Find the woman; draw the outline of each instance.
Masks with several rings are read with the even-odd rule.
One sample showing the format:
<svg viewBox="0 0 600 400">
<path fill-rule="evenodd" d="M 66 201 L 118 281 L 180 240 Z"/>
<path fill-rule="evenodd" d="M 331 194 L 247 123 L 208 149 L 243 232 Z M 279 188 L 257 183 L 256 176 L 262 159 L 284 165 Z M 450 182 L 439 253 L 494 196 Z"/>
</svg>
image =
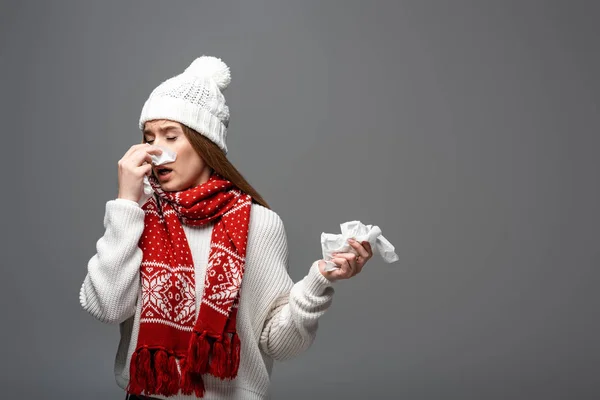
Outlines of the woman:
<svg viewBox="0 0 600 400">
<path fill-rule="evenodd" d="M 88 271 L 80 291 L 81 306 L 102 322 L 120 324 L 121 337 L 115 361 L 115 374 L 118 385 L 126 390 L 128 399 L 268 399 L 273 361 L 291 358 L 306 350 L 314 341 L 320 317 L 330 305 L 334 291 L 333 282 L 355 276 L 373 255 L 369 243 L 350 242 L 356 253 L 340 253 L 333 260 L 340 269 L 326 272 L 324 260 L 316 260 L 302 280 L 294 284 L 288 274 L 288 251 L 285 230 L 281 219 L 226 158 L 226 134 L 230 115 L 222 93 L 230 81 L 229 69 L 219 58 L 201 56 L 182 73 L 161 83 L 151 94 L 142 110 L 139 126 L 143 133 L 143 143 L 131 147 L 119 161 L 119 191 L 117 199 L 107 201 L 104 220 L 105 234 L 97 241 L 97 252 L 88 262 Z M 162 154 L 161 147 L 176 152 L 176 161 L 153 167 L 151 155 Z M 146 201 L 141 200 L 145 175 L 154 190 L 154 196 Z"/>
</svg>

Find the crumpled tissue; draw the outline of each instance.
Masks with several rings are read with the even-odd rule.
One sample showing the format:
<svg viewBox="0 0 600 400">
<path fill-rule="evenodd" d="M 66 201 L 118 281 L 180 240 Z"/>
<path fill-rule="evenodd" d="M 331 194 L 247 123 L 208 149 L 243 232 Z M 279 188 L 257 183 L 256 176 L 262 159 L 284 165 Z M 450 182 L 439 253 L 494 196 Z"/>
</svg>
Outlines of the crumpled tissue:
<svg viewBox="0 0 600 400">
<path fill-rule="evenodd" d="M 332 260 L 331 254 L 337 252 L 348 252 L 359 254 L 346 240 L 352 237 L 359 242 L 368 241 L 370 244 L 374 255 L 379 254 L 387 264 L 398 261 L 399 257 L 395 252 L 395 248 L 382 234 L 381 229 L 377 226 L 363 224 L 359 221 L 350 221 L 340 224 L 341 234 L 321 233 L 321 242 L 323 258 L 326 264 L 325 271 L 332 271 L 340 268 Z"/>
<path fill-rule="evenodd" d="M 163 151 L 160 155 L 151 154 L 152 164 L 156 166 L 176 161 L 177 153 L 165 147 L 156 145 L 155 147 L 159 148 Z M 147 176 L 144 176 L 143 181 L 143 192 L 141 197 L 138 203 L 142 206 L 153 194 L 154 190 L 150 184 Z"/>
</svg>

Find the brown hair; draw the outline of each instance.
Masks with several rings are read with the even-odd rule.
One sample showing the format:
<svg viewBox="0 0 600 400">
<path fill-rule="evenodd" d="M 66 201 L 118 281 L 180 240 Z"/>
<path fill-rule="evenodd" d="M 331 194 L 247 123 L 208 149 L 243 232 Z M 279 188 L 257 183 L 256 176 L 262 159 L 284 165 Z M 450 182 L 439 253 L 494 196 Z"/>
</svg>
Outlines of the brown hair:
<svg viewBox="0 0 600 400">
<path fill-rule="evenodd" d="M 228 159 L 222 149 L 212 141 L 203 135 L 183 124 L 179 123 L 186 137 L 196 152 L 210 168 L 224 178 L 232 182 L 238 188 L 251 196 L 253 201 L 269 209 L 272 209 L 263 198 L 247 181 L 243 176 Z M 145 138 L 142 136 L 142 142 L 145 142 Z"/>
</svg>

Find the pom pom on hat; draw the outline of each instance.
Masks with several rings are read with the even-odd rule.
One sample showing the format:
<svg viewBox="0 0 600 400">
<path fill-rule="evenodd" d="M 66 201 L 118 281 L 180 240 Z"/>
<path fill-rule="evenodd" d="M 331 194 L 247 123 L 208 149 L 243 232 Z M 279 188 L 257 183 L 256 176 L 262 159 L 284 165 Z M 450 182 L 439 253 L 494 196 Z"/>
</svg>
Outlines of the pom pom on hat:
<svg viewBox="0 0 600 400">
<path fill-rule="evenodd" d="M 197 58 L 185 69 L 184 73 L 191 74 L 197 76 L 208 77 L 215 81 L 220 90 L 224 90 L 231 83 L 231 76 L 229 67 L 219 58 L 203 55 Z"/>
</svg>

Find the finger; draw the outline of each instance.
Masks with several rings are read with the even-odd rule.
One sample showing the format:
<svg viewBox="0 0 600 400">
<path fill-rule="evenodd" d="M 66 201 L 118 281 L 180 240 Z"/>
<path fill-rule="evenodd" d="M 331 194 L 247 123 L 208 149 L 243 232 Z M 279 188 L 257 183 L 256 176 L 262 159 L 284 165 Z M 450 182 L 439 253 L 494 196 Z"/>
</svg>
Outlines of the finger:
<svg viewBox="0 0 600 400">
<path fill-rule="evenodd" d="M 134 172 L 136 176 L 143 177 L 144 175 L 148 176 L 152 174 L 153 168 L 152 169 L 152 164 L 146 163 L 142 165 L 134 168 Z"/>
<path fill-rule="evenodd" d="M 367 260 L 363 258 L 362 260 L 357 258 L 356 263 L 355 275 L 359 274 L 362 270 Z"/>
<path fill-rule="evenodd" d="M 337 280 L 342 279 L 348 279 L 350 276 L 347 269 L 340 268 L 338 269 L 330 272 L 331 275 L 333 279 Z"/>
<path fill-rule="evenodd" d="M 369 256 L 369 252 L 365 249 L 361 243 L 355 240 L 351 239 L 347 241 L 358 253 L 358 254 L 364 258 L 366 258 Z"/>
<path fill-rule="evenodd" d="M 330 256 L 334 257 L 338 257 L 346 259 L 350 259 L 350 258 L 354 257 L 354 253 L 350 252 L 335 252 Z"/>
<path fill-rule="evenodd" d="M 352 276 L 353 274 L 353 266 L 352 266 L 347 258 L 343 257 L 336 256 L 336 257 L 332 259 L 340 268 L 340 273 L 341 277 L 348 278 Z"/>
<path fill-rule="evenodd" d="M 158 155 L 162 153 L 162 151 L 159 147 L 152 146 L 146 143 L 147 144 L 142 144 L 134 146 L 130 150 L 131 152 L 126 153 L 126 155 L 122 158 L 125 159 L 131 158 L 135 159 L 134 163 L 135 162 L 141 161 L 140 156 L 135 154 L 156 154 Z"/>
<path fill-rule="evenodd" d="M 346 279 L 345 273 L 343 270 L 339 269 L 337 269 L 337 270 L 329 272 L 331 277 L 331 280 L 337 280 Z"/>
<path fill-rule="evenodd" d="M 370 243 L 371 242 L 366 241 L 362 241 L 361 243 L 365 249 L 366 249 L 369 254 L 369 258 L 373 256 L 373 252 L 372 247 Z"/>
<path fill-rule="evenodd" d="M 145 150 L 145 149 L 141 149 L 131 155 L 130 158 L 136 167 L 137 166 L 143 165 L 144 161 L 148 163 L 148 164 L 152 164 L 152 158 L 148 151 Z"/>
<path fill-rule="evenodd" d="M 358 255 L 355 256 L 357 257 L 350 262 L 353 267 L 353 276 L 357 275 L 361 271 L 362 267 L 364 264 L 364 262 L 360 261 Z"/>
<path fill-rule="evenodd" d="M 353 276 L 359 273 L 361 268 L 362 268 L 363 262 L 360 261 L 359 256 L 358 254 L 348 252 L 346 253 L 336 253 L 336 256 L 339 256 L 344 258 L 349 265 L 351 269 L 351 276 Z"/>
<path fill-rule="evenodd" d="M 132 145 L 129 149 L 124 155 L 123 158 L 127 158 L 128 157 L 134 152 L 141 148 L 150 148 L 151 146 L 151 145 L 147 143 L 144 143 L 140 144 Z"/>
<path fill-rule="evenodd" d="M 153 148 L 145 149 L 138 149 L 139 153 L 135 153 L 130 156 L 138 161 L 142 160 L 137 157 L 142 157 L 135 154 L 141 154 L 143 155 L 143 159 L 151 163 L 152 159 L 150 155 L 158 155 L 162 153 L 162 149 L 154 147 Z"/>
<path fill-rule="evenodd" d="M 332 257 L 338 257 L 343 259 L 349 262 L 353 261 L 351 260 L 356 260 L 357 256 L 355 253 L 349 252 L 342 252 L 340 253 L 334 253 L 333 252 Z"/>
<path fill-rule="evenodd" d="M 152 166 L 149 162 L 149 164 L 145 164 L 140 167 L 143 171 L 144 173 L 144 175 L 149 176 L 152 172 Z"/>
</svg>

